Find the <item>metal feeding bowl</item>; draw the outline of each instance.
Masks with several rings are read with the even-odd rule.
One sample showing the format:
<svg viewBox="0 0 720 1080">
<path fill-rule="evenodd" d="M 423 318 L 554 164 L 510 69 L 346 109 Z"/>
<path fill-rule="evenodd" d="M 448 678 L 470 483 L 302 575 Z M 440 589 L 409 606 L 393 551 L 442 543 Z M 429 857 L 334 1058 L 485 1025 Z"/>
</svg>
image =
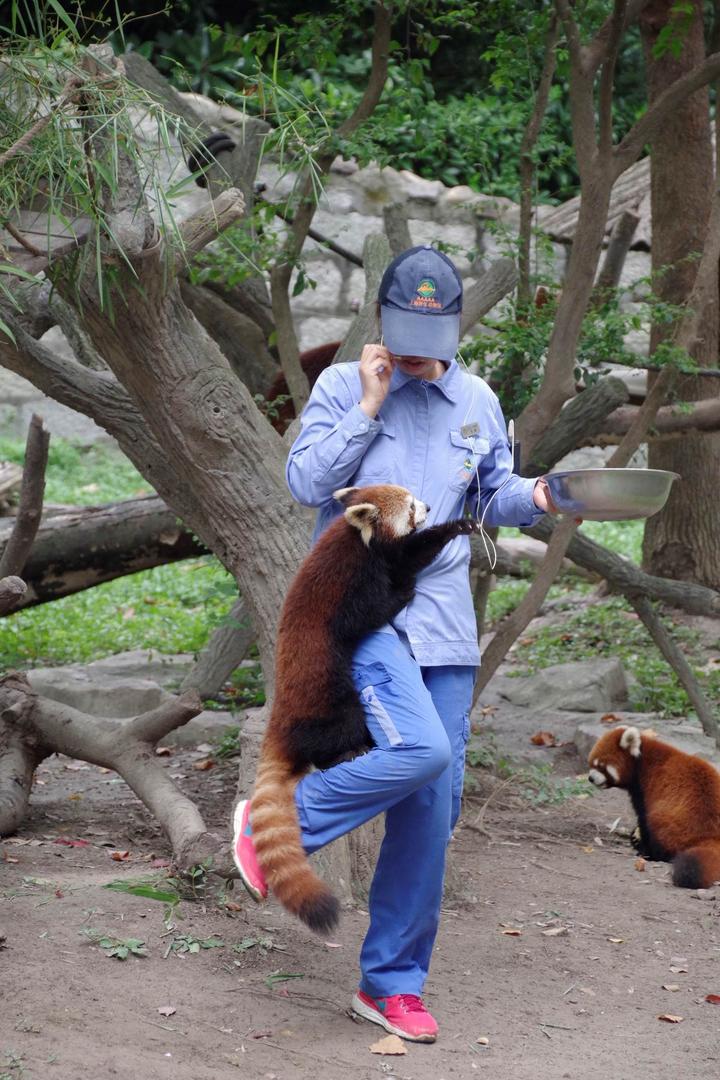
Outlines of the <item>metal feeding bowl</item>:
<svg viewBox="0 0 720 1080">
<path fill-rule="evenodd" d="M 559 512 L 563 514 L 573 514 L 586 520 L 625 520 L 650 517 L 661 510 L 666 503 L 673 480 L 680 478 L 678 473 L 663 470 L 612 468 L 600 468 L 551 473 L 544 477 L 549 488 L 551 497 Z"/>
</svg>

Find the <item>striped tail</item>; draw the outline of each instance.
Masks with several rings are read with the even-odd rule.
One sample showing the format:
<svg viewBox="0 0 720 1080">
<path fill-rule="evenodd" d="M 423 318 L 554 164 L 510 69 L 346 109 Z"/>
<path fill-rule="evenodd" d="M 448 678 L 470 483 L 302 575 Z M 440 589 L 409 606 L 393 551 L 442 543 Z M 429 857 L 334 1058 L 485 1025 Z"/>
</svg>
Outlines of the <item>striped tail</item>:
<svg viewBox="0 0 720 1080">
<path fill-rule="evenodd" d="M 339 916 L 339 902 L 326 885 L 314 872 L 303 849 L 294 796 L 298 778 L 293 774 L 289 762 L 263 757 L 260 763 L 250 809 L 253 842 L 258 862 L 269 886 L 284 907 L 318 933 L 327 933 L 336 926 Z"/>
<path fill-rule="evenodd" d="M 720 879 L 720 838 L 700 841 L 689 848 L 678 853 L 672 861 L 672 874 L 673 882 L 676 886 L 688 888 L 707 888 Z"/>
</svg>

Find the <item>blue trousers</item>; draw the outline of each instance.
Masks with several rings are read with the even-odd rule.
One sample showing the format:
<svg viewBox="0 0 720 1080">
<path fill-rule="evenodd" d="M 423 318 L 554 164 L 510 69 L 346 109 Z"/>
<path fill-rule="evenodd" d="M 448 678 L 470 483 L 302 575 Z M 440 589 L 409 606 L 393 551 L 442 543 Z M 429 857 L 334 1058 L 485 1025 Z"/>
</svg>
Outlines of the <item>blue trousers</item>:
<svg viewBox="0 0 720 1080">
<path fill-rule="evenodd" d="M 302 777 L 295 793 L 304 848 L 309 854 L 385 811 L 386 829 L 371 888 L 369 900 L 370 926 L 361 951 L 361 990 L 374 997 L 404 993 L 421 995 L 439 922 L 447 844 L 459 815 L 470 708 L 475 669 L 467 666 L 419 667 L 404 640 L 383 630 L 363 639 L 354 657 L 353 676 L 366 711 L 367 724 L 376 745 L 363 756 Z"/>
</svg>

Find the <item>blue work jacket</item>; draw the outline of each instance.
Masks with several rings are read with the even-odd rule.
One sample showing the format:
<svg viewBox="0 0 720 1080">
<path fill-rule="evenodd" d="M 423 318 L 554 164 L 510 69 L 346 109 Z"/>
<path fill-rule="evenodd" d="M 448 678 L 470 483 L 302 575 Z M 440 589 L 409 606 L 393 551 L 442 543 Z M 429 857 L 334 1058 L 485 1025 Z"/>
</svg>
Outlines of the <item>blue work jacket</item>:
<svg viewBox="0 0 720 1080">
<path fill-rule="evenodd" d="M 289 453 L 286 474 L 291 493 L 300 504 L 319 508 L 314 540 L 343 509 L 331 494 L 342 487 L 382 483 L 401 484 L 430 506 L 427 525 L 462 517 L 467 506 L 476 514 L 479 482 L 480 511 L 513 469 L 506 426 L 497 397 L 483 380 L 462 370 L 454 360 L 440 379 L 425 382 L 394 368 L 388 394 L 375 420 L 367 417 L 358 404 L 362 394 L 358 362 L 331 365 L 320 374 L 301 418 L 301 430 Z M 466 535 L 449 542 L 432 564 L 419 575 L 414 599 L 393 621 L 394 628 L 405 634 L 420 666 L 477 665 L 480 659 L 475 615 L 469 581 L 470 544 Z M 485 525 L 532 525 L 542 514 L 533 503 L 534 480 L 513 475 L 491 504 L 485 519 Z"/>
</svg>

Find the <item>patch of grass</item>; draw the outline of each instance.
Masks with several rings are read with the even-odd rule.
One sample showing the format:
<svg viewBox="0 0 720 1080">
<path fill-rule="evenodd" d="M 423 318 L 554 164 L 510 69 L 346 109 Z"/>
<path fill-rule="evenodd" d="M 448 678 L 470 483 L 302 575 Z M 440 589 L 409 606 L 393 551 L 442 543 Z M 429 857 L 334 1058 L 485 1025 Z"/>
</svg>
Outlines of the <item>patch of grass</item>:
<svg viewBox="0 0 720 1080">
<path fill-rule="evenodd" d="M 123 651 L 154 648 L 164 653 L 197 652 L 206 644 L 209 635 L 225 616 L 232 605 L 234 588 L 228 589 L 229 575 L 213 557 L 207 557 L 160 567 L 118 579 L 44 605 L 24 610 L 0 620 L 0 667 L 26 667 L 86 662 Z"/>
<path fill-rule="evenodd" d="M 683 716 L 693 711 L 687 696 L 672 670 L 659 653 L 640 619 L 623 598 L 613 597 L 568 615 L 561 627 L 545 627 L 535 631 L 531 630 L 520 639 L 511 658 L 519 668 L 510 674 L 519 676 L 533 674 L 551 665 L 605 657 L 617 657 L 634 679 L 630 689 L 632 710 L 657 712 L 669 716 Z M 674 624 L 665 616 L 664 621 L 696 670 L 696 675 L 710 698 L 720 705 L 720 671 L 706 673 L 696 669 L 701 661 L 699 633 L 688 627 Z"/>
<path fill-rule="evenodd" d="M 49 503 L 63 503 L 75 505 L 90 505 L 151 494 L 153 489 L 125 456 L 114 445 L 100 444 L 85 446 L 65 439 L 52 437 L 50 442 L 46 480 L 45 501 Z M 0 439 L 0 459 L 23 464 L 25 440 Z"/>
<path fill-rule="evenodd" d="M 586 797 L 595 791 L 585 777 L 565 777 L 556 779 L 553 775 L 553 766 L 549 762 L 523 766 L 500 754 L 494 733 L 473 733 L 467 746 L 466 762 L 469 769 L 480 768 L 489 771 L 500 780 L 511 782 L 511 786 L 523 797 L 534 805 L 559 805 L 573 797 Z M 466 777 L 466 789 L 471 791 L 478 786 L 470 770 Z"/>
</svg>

